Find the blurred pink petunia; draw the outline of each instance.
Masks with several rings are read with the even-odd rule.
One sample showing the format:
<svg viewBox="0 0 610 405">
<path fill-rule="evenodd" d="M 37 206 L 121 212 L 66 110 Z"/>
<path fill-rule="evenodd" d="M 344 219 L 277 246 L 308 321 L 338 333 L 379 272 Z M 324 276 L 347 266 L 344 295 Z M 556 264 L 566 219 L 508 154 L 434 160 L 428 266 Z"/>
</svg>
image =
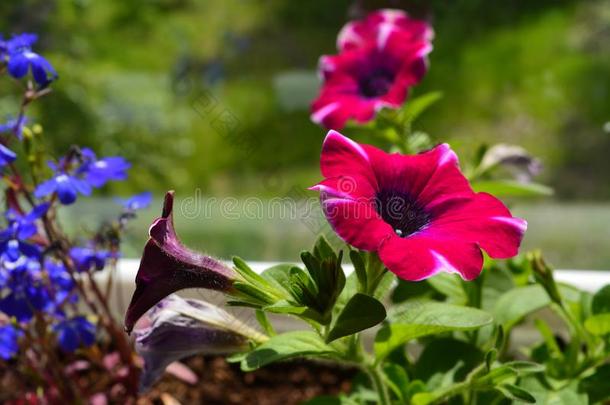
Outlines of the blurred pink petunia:
<svg viewBox="0 0 610 405">
<path fill-rule="evenodd" d="M 425 21 L 411 18 L 407 13 L 401 10 L 393 9 L 381 9 L 368 14 L 364 19 L 347 23 L 341 30 L 337 39 L 337 50 L 342 51 L 357 48 L 363 46 L 366 42 L 372 38 L 382 38 L 391 31 L 402 31 L 412 42 L 423 40 L 430 41 L 434 38 L 434 33 L 430 25 Z"/>
<path fill-rule="evenodd" d="M 324 142 L 321 155 L 321 171 L 326 180 L 311 188 L 320 192 L 322 208 L 331 225 L 340 237 L 353 246 L 366 251 L 376 251 L 387 268 L 402 279 L 414 281 L 425 279 L 440 272 L 458 273 L 466 280 L 472 280 L 480 274 L 483 263 L 482 249 L 493 258 L 509 258 L 516 255 L 527 226 L 526 220 L 514 217 L 501 201 L 486 193 L 475 193 L 460 170 L 457 157 L 447 144 L 441 144 L 430 150 L 416 155 L 389 154 L 372 146 L 358 144 L 335 131 L 330 131 Z"/>
<path fill-rule="evenodd" d="M 172 293 L 185 288 L 204 288 L 227 292 L 231 291 L 234 280 L 236 276 L 233 270 L 215 258 L 192 251 L 182 244 L 175 231 L 173 221 L 173 192 L 168 192 L 165 197 L 162 216 L 154 221 L 149 230 L 149 239 L 144 249 L 136 279 L 136 288 L 126 314 L 125 321 L 125 328 L 127 332 L 131 331 L 136 321 L 149 309 L 165 297 Z"/>
<path fill-rule="evenodd" d="M 370 14 L 362 21 L 350 22 L 343 28 L 338 38 L 339 54 L 321 56 L 319 63 L 319 73 L 323 82 L 319 97 L 311 103 L 312 121 L 333 129 L 341 129 L 350 118 L 364 124 L 374 118 L 376 112 L 383 108 L 399 108 L 407 98 L 409 89 L 421 81 L 427 70 L 427 55 L 432 49 L 431 40 L 433 36 L 432 29 L 426 22 L 412 19 L 406 13 L 396 10 L 382 10 Z"/>
</svg>

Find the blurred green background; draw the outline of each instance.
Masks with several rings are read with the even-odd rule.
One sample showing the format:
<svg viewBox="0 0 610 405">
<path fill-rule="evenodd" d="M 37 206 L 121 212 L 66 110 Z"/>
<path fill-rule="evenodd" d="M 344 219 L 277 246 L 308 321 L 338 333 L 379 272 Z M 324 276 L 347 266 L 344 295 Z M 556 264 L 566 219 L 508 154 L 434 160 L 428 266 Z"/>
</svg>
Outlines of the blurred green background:
<svg viewBox="0 0 610 405">
<path fill-rule="evenodd" d="M 178 196 L 190 198 L 258 196 L 266 201 L 275 196 L 312 197 L 302 190 L 319 179 L 318 156 L 325 131 L 309 121 L 308 105 L 317 92 L 316 63 L 320 54 L 335 53 L 335 38 L 343 23 L 367 10 L 383 7 L 398 7 L 432 21 L 436 34 L 429 73 L 414 94 L 440 90 L 445 96 L 415 123 L 437 140 L 449 141 L 464 160 L 469 158 L 480 143 L 520 143 L 541 159 L 545 169 L 537 181 L 551 185 L 557 192 L 552 199 L 509 202 L 530 222 L 526 247 L 542 246 L 558 267 L 599 268 L 610 269 L 610 207 L 607 203 L 610 191 L 610 1 L 520 0 L 492 3 L 482 0 L 430 1 L 146 0 L 26 0 L 0 2 L 0 31 L 7 33 L 29 31 L 40 33 L 39 49 L 58 69 L 61 79 L 53 85 L 53 94 L 37 103 L 29 115 L 44 126 L 48 148 L 60 155 L 73 143 L 90 146 L 103 155 L 121 154 L 134 163 L 129 182 L 106 189 L 100 196 L 153 190 L 160 196 L 165 189 L 176 188 Z M 186 242 L 219 255 L 238 254 L 250 259 L 295 259 L 302 246 L 314 239 L 314 232 L 299 219 L 296 223 L 264 215 L 256 220 L 224 218 L 218 213 L 179 220 Z M 90 225 L 81 225 L 80 218 L 110 218 L 114 209 L 106 200 L 78 202 L 79 215 L 68 215 L 73 229 L 88 231 Z M 146 226 L 158 209 L 144 212 L 129 239 L 126 256 L 137 256 L 144 240 Z M 0 116 L 15 112 L 15 94 L 1 87 Z"/>
</svg>

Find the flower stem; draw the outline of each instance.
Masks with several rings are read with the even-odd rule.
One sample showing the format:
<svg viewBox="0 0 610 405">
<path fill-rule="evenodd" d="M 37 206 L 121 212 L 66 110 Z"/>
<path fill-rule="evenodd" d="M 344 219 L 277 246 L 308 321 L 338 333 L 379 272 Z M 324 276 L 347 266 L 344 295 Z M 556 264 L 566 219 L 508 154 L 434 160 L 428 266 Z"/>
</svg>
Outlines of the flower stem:
<svg viewBox="0 0 610 405">
<path fill-rule="evenodd" d="M 368 374 L 374 389 L 377 393 L 379 398 L 378 404 L 383 405 L 390 405 L 391 403 L 390 397 L 388 389 L 386 385 L 383 381 L 383 377 L 382 372 L 379 366 L 373 366 L 375 365 L 366 367 L 366 373 Z"/>
</svg>

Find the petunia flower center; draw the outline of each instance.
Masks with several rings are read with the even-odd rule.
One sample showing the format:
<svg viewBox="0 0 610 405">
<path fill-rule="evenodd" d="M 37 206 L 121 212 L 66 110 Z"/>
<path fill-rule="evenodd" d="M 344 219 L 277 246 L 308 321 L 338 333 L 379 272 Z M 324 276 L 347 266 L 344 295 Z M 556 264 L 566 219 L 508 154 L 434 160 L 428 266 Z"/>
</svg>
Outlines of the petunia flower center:
<svg viewBox="0 0 610 405">
<path fill-rule="evenodd" d="M 385 69 L 377 69 L 364 77 L 359 82 L 359 88 L 361 95 L 367 98 L 375 98 L 387 94 L 394 80 L 394 74 Z"/>
<path fill-rule="evenodd" d="M 431 217 L 417 201 L 407 193 L 390 190 L 381 190 L 376 197 L 376 209 L 382 219 L 392 227 L 397 235 L 401 237 L 406 237 L 423 229 L 430 223 Z"/>
</svg>

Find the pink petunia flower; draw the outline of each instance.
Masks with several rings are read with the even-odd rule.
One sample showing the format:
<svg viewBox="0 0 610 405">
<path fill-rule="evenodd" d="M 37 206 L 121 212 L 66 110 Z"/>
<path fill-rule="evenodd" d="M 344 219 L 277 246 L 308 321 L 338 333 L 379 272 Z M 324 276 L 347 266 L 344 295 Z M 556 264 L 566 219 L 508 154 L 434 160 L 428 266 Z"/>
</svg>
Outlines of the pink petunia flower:
<svg viewBox="0 0 610 405">
<path fill-rule="evenodd" d="M 321 155 L 321 172 L 326 179 L 311 189 L 320 191 L 322 208 L 332 227 L 342 239 L 357 248 L 368 251 L 376 251 L 387 268 L 402 279 L 416 281 L 430 277 L 440 272 L 459 273 L 464 280 L 472 280 L 480 274 L 483 263 L 482 249 L 493 258 L 509 258 L 516 255 L 527 226 L 526 220 L 514 217 L 501 201 L 486 193 L 475 193 L 460 170 L 457 156 L 447 144 L 441 144 L 430 150 L 416 155 L 389 154 L 372 146 L 358 144 L 335 131 L 330 131 L 324 142 Z"/>
<path fill-rule="evenodd" d="M 410 19 L 404 12 L 396 10 L 382 10 L 371 14 L 363 21 L 352 22 L 346 25 L 339 35 L 338 42 L 339 54 L 321 56 L 319 63 L 319 73 L 323 81 L 319 96 L 311 105 L 311 120 L 332 129 L 341 129 L 350 118 L 362 123 L 369 121 L 374 117 L 376 112 L 383 108 L 399 108 L 407 98 L 409 88 L 420 82 L 427 70 L 426 56 L 431 50 L 432 29 L 426 22 Z"/>
<path fill-rule="evenodd" d="M 401 31 L 408 35 L 412 42 L 422 40 L 431 41 L 435 35 L 429 24 L 425 21 L 411 18 L 407 13 L 401 10 L 393 9 L 382 9 L 370 13 L 362 20 L 348 22 L 341 30 L 337 39 L 337 50 L 342 51 L 357 48 L 362 46 L 372 38 L 378 38 L 388 34 L 391 31 Z"/>
</svg>

